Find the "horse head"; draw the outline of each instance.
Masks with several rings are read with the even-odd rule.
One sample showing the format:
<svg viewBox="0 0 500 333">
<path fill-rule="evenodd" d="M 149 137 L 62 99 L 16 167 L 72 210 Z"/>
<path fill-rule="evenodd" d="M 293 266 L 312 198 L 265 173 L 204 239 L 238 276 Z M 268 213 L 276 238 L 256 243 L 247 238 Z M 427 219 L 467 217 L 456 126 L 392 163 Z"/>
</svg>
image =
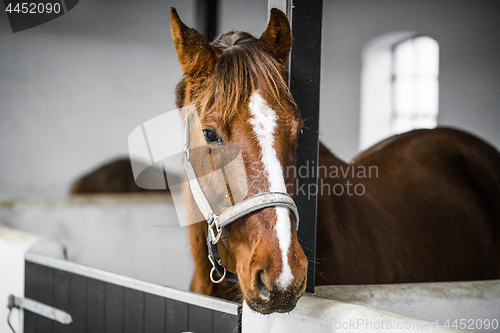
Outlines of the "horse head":
<svg viewBox="0 0 500 333">
<path fill-rule="evenodd" d="M 285 66 L 291 47 L 292 38 L 290 26 L 285 14 L 276 9 L 272 9 L 270 20 L 266 30 L 258 39 L 245 32 L 230 32 L 222 35 L 210 44 L 199 32 L 183 24 L 176 12 L 172 9 L 171 29 L 174 42 L 184 75 L 177 88 L 177 107 L 195 105 L 208 145 L 231 143 L 238 146 L 243 157 L 248 191 L 247 197 L 266 192 L 294 193 L 297 173 L 287 171 L 295 166 L 297 140 L 302 130 L 303 122 L 287 87 Z M 287 208 L 274 206 L 255 211 L 242 217 L 225 228 L 218 245 L 222 262 L 227 269 L 237 274 L 242 297 L 252 309 L 265 314 L 291 311 L 305 290 L 307 274 L 307 259 L 298 241 L 294 216 Z M 207 272 L 203 272 L 203 282 L 193 284 L 204 285 L 209 289 L 190 287 L 194 291 L 210 294 L 215 294 Z M 196 236 L 198 242 L 207 235 L 205 223 L 205 231 Z M 204 261 L 208 261 L 205 253 L 193 253 L 193 256 L 204 255 Z"/>
</svg>

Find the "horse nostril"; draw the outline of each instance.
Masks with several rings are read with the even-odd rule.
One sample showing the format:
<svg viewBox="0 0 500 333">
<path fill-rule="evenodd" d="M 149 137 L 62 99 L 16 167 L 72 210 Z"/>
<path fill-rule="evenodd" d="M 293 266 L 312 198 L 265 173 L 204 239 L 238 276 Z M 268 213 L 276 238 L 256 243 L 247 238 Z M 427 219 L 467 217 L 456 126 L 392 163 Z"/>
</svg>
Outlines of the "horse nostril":
<svg viewBox="0 0 500 333">
<path fill-rule="evenodd" d="M 256 279 L 258 288 L 261 290 L 261 294 L 263 298 L 268 299 L 270 295 L 269 290 L 266 286 L 263 279 L 264 272 L 263 270 L 259 270 L 257 273 Z"/>
<path fill-rule="evenodd" d="M 307 280 L 307 275 L 305 276 L 304 277 L 300 286 L 298 289 L 298 293 L 299 297 L 303 294 L 306 288 Z"/>
</svg>

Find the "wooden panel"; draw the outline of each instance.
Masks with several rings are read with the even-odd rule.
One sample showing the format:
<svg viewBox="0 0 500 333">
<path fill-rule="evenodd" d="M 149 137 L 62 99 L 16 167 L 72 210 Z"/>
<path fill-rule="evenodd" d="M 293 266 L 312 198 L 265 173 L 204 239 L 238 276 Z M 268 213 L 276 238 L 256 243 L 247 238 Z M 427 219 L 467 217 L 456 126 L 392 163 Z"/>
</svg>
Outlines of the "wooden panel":
<svg viewBox="0 0 500 333">
<path fill-rule="evenodd" d="M 105 333 L 124 332 L 123 322 L 124 324 L 124 300 L 125 288 L 117 285 L 107 283 L 105 290 Z"/>
<path fill-rule="evenodd" d="M 212 314 L 213 310 L 193 305 L 188 305 L 189 317 L 189 331 L 194 332 L 212 332 Z"/>
<path fill-rule="evenodd" d="M 65 271 L 63 266 L 57 267 L 47 266 L 43 263 L 35 263 L 27 261 L 25 288 L 27 297 L 68 312 L 73 317 L 73 323 L 68 326 L 26 311 L 25 320 L 25 333 L 41 332 L 51 332 L 77 333 L 82 332 L 102 333 L 129 332 L 137 333 L 188 332 L 215 332 L 219 333 L 230 332 L 235 333 L 242 332 L 239 323 L 242 314 L 231 314 L 172 299 L 145 291 L 137 290 L 132 286 L 123 286 L 93 278 Z M 204 296 L 186 294 L 188 300 L 198 302 L 198 296 L 202 301 Z M 221 305 L 214 299 L 204 299 L 212 302 L 216 307 Z"/>
<path fill-rule="evenodd" d="M 86 332 L 86 315 L 87 301 L 86 297 L 87 287 L 87 278 L 79 275 L 74 274 L 70 274 L 70 301 L 69 312 L 73 319 L 73 323 L 71 325 L 71 333 L 82 333 Z"/>
<path fill-rule="evenodd" d="M 127 288 L 125 291 L 125 319 L 124 328 L 123 332 L 128 333 L 143 333 L 144 307 L 144 293 L 139 291 Z"/>
<path fill-rule="evenodd" d="M 105 292 L 105 282 L 93 279 L 88 279 L 87 282 L 87 325 L 87 332 L 98 333 L 103 333 L 104 331 Z"/>
<path fill-rule="evenodd" d="M 25 297 L 37 300 L 38 281 L 37 268 L 38 265 L 29 262 L 25 262 Z M 28 311 L 24 311 L 24 333 L 35 333 L 36 331 L 37 317 L 38 316 Z"/>
<path fill-rule="evenodd" d="M 145 301 L 144 324 L 144 333 L 161 333 L 165 332 L 165 315 L 166 299 L 162 297 L 155 295 L 149 294 L 145 294 Z"/>
<path fill-rule="evenodd" d="M 213 311 L 212 316 L 213 321 L 212 332 L 223 333 L 234 333 L 241 332 L 240 317 L 236 315 L 233 315 L 217 311 Z"/>
<path fill-rule="evenodd" d="M 25 253 L 26 261 L 64 271 L 73 274 L 109 283 L 155 295 L 176 300 L 187 303 L 208 308 L 227 313 L 231 313 L 237 315 L 239 307 L 237 303 L 225 301 L 214 298 L 183 291 L 138 280 L 86 266 L 60 259 L 34 253 Z"/>
<path fill-rule="evenodd" d="M 54 284 L 54 269 L 44 266 L 39 265 L 37 269 L 38 271 L 38 297 L 36 300 L 48 305 L 52 305 L 53 286 Z M 37 316 L 37 332 L 53 332 L 53 322 L 52 320 L 42 316 Z"/>
<path fill-rule="evenodd" d="M 167 333 L 176 333 L 181 332 L 188 331 L 188 304 L 178 301 L 170 299 L 166 299 L 166 321 Z"/>
<path fill-rule="evenodd" d="M 54 287 L 53 302 L 53 306 L 69 313 L 70 311 L 69 307 L 70 281 L 69 273 L 59 270 L 54 270 Z M 59 323 L 54 323 L 53 332 L 56 333 L 65 333 L 70 332 L 70 326 Z"/>
</svg>

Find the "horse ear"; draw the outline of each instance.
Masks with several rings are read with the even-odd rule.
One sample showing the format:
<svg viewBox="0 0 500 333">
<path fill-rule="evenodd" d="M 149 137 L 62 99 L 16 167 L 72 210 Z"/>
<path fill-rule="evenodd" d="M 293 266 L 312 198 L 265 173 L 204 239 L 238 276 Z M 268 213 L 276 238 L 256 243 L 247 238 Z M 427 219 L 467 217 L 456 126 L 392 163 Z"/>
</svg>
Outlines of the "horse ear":
<svg viewBox="0 0 500 333">
<path fill-rule="evenodd" d="M 178 57 L 185 75 L 192 77 L 202 77 L 208 75 L 213 69 L 218 53 L 206 40 L 199 32 L 192 28 L 187 27 L 180 19 L 174 7 L 171 7 L 171 31 Z"/>
<path fill-rule="evenodd" d="M 277 59 L 280 63 L 284 64 L 286 61 L 290 52 L 292 43 L 292 35 L 290 25 L 286 15 L 280 9 L 272 8 L 270 18 L 267 28 L 260 37 L 259 41 L 263 49 L 265 50 Z"/>
</svg>

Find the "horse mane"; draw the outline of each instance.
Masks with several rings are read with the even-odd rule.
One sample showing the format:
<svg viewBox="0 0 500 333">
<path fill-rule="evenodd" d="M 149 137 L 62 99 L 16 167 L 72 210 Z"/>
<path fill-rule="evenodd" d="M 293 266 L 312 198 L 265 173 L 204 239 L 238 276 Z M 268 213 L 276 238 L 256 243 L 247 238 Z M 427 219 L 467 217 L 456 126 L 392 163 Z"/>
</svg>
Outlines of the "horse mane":
<svg viewBox="0 0 500 333">
<path fill-rule="evenodd" d="M 296 107 L 287 85 L 287 75 L 286 68 L 265 51 L 261 47 L 258 39 L 245 32 L 236 32 L 232 31 L 221 35 L 211 43 L 219 55 L 215 62 L 214 72 L 208 74 L 203 82 L 199 86 L 197 93 L 186 96 L 187 83 L 189 79 L 185 75 L 177 86 L 176 92 L 177 96 L 176 103 L 178 108 L 191 104 L 196 105 L 201 120 L 211 113 L 217 114 L 217 121 L 226 126 L 238 112 L 246 107 L 253 92 L 258 90 L 277 105 L 283 108 L 283 97 L 291 106 Z"/>
</svg>

